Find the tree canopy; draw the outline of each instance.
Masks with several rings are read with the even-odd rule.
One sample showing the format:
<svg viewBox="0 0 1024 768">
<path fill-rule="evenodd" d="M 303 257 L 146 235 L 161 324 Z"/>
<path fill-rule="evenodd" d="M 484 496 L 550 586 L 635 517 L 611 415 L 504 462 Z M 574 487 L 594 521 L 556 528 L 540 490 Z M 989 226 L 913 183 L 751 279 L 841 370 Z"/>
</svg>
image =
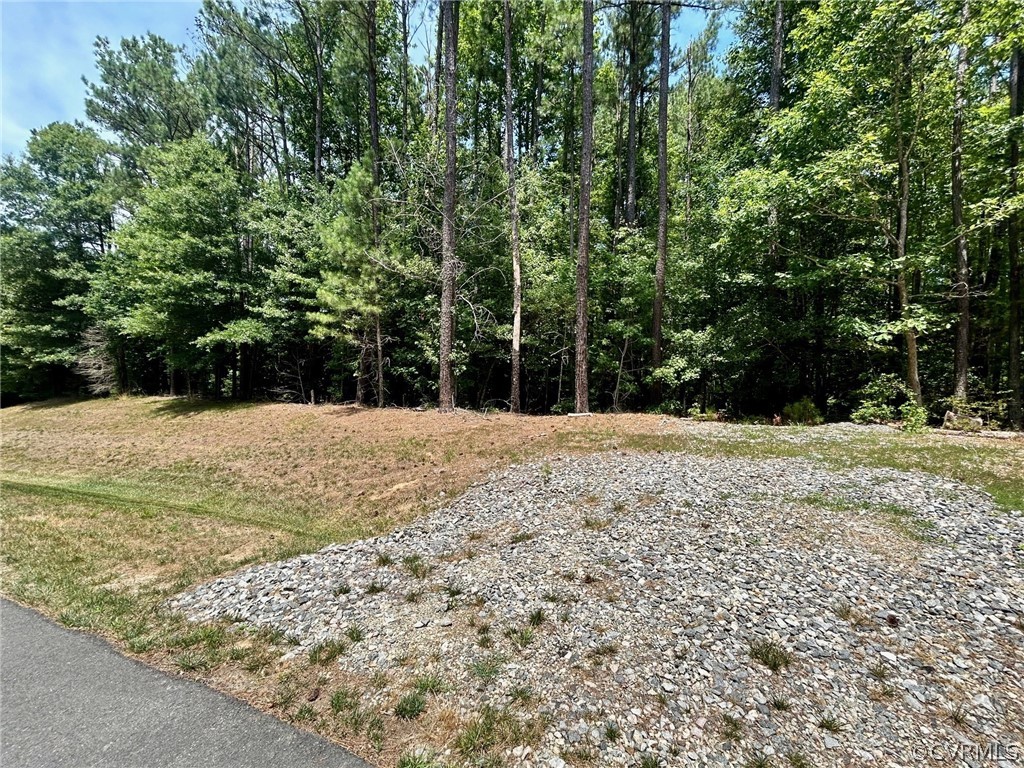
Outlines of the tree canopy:
<svg viewBox="0 0 1024 768">
<path fill-rule="evenodd" d="M 917 408 L 974 412 L 1000 424 L 1021 424 L 1020 143 L 1022 133 L 1024 12 L 1019 0 L 745 0 L 705 4 L 706 29 L 691 40 L 672 39 L 679 4 L 643 1 L 569 4 L 549 0 L 439 1 L 204 0 L 195 47 L 186 51 L 155 35 L 96 42 L 97 81 L 87 83 L 85 113 L 93 125 L 57 123 L 35 130 L 20 157 L 6 157 L 0 169 L 4 399 L 86 391 L 190 394 L 199 396 L 522 409 L 527 412 L 626 409 L 804 420 Z"/>
</svg>

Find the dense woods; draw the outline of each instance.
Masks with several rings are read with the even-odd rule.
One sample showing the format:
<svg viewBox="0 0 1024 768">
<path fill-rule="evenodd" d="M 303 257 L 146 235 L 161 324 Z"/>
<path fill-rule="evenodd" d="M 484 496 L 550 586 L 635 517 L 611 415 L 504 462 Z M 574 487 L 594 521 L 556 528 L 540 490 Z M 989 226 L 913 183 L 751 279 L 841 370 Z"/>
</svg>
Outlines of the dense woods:
<svg viewBox="0 0 1024 768">
<path fill-rule="evenodd" d="M 35 130 L 21 156 L 5 158 L 1 172 L 3 398 L 36 398 L 83 391 L 484 408 L 545 412 L 627 409 L 788 418 L 917 418 L 955 408 L 1007 426 L 1021 421 L 1021 233 L 1020 144 L 1024 126 L 1024 7 L 1019 0 L 747 0 L 734 4 L 700 3 L 707 26 L 694 40 L 673 40 L 673 19 L 684 7 L 668 0 L 562 1 L 348 0 L 207 0 L 197 19 L 197 44 L 187 52 L 154 35 L 95 44 L 99 81 L 87 83 L 86 124 L 55 123 Z"/>
</svg>

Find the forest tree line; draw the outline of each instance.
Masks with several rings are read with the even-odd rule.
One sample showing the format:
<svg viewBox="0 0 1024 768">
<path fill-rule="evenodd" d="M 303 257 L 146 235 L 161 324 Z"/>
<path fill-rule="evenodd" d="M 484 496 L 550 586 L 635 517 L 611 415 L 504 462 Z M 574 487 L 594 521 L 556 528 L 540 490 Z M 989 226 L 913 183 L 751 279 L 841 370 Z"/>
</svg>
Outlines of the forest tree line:
<svg viewBox="0 0 1024 768">
<path fill-rule="evenodd" d="M 6 157 L 0 170 L 3 394 L 6 401 L 75 393 L 138 393 L 569 412 L 621 409 L 815 419 L 955 408 L 1007 426 L 1021 422 L 1020 140 L 1024 129 L 1024 4 L 1019 0 L 753 0 L 684 3 L 656 0 L 438 0 L 205 0 L 188 51 L 153 35 L 95 43 L 98 79 L 86 82 L 88 123 L 55 123 L 33 131 L 21 156 Z M 705 11 L 705 30 L 692 40 L 673 40 L 673 21 L 685 6 Z"/>
</svg>

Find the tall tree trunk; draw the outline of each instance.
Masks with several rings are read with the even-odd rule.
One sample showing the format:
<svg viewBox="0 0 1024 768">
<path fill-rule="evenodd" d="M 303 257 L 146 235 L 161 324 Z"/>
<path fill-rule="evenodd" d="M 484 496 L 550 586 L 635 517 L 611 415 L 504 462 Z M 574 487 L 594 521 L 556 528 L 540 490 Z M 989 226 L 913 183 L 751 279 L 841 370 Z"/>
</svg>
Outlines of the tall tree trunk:
<svg viewBox="0 0 1024 768">
<path fill-rule="evenodd" d="M 441 20 L 444 38 L 445 126 L 446 169 L 445 173 L 442 232 L 442 247 L 440 341 L 439 365 L 440 369 L 439 394 L 439 411 L 444 412 L 454 411 L 455 383 L 451 358 L 454 341 L 455 287 L 457 266 L 455 250 L 455 208 L 457 145 L 456 38 L 456 0 L 441 0 Z"/>
<path fill-rule="evenodd" d="M 582 140 L 579 203 L 578 251 L 576 281 L 575 412 L 580 413 L 589 413 L 588 350 L 588 299 L 589 265 L 590 213 L 593 149 L 593 116 L 594 107 L 593 90 L 594 68 L 594 0 L 583 0 L 583 27 Z"/>
<path fill-rule="evenodd" d="M 922 389 L 919 377 L 918 364 L 917 331 L 910 324 L 910 305 L 907 281 L 907 269 L 906 262 L 909 220 L 910 172 L 909 159 L 906 152 L 901 150 L 899 160 L 899 179 L 900 189 L 897 236 L 895 245 L 897 268 L 897 290 L 901 316 L 905 324 L 904 333 L 907 361 L 907 383 L 918 405 L 923 405 Z"/>
<path fill-rule="evenodd" d="M 667 142 L 668 120 L 668 105 L 671 9 L 671 0 L 663 0 L 661 7 L 661 29 L 660 52 L 658 129 L 658 171 L 659 213 L 657 239 L 657 254 L 655 270 L 655 290 L 653 308 L 653 330 L 652 368 L 656 371 L 662 365 L 662 319 L 665 296 L 666 270 L 668 239 L 668 151 Z M 661 384 L 655 379 L 654 393 L 657 400 L 661 400 Z"/>
<path fill-rule="evenodd" d="M 775 8 L 773 30 L 773 50 L 770 89 L 770 105 L 772 109 L 777 111 L 780 106 L 784 39 L 784 13 L 783 0 L 775 0 Z"/>
<path fill-rule="evenodd" d="M 400 0 L 401 31 L 402 39 L 402 50 L 403 54 L 401 72 L 402 108 L 402 134 L 403 146 L 407 146 L 409 135 L 409 28 L 410 0 Z"/>
<path fill-rule="evenodd" d="M 627 186 L 625 220 L 626 225 L 632 225 L 636 219 L 637 177 L 636 170 L 638 137 L 637 136 L 637 103 L 639 96 L 639 87 L 637 30 L 639 7 L 638 0 L 629 0 L 629 25 L 630 29 L 628 59 L 628 93 L 629 97 L 628 112 L 627 147 Z"/>
<path fill-rule="evenodd" d="M 436 48 L 434 94 L 434 134 L 439 136 L 440 130 L 441 92 L 444 69 L 444 10 L 442 6 L 440 10 L 440 18 L 438 19 L 436 39 Z"/>
<path fill-rule="evenodd" d="M 543 62 L 539 56 L 535 64 L 535 86 L 532 107 L 532 126 L 531 151 L 535 156 L 539 151 L 541 131 L 540 120 L 540 110 L 543 98 L 544 70 Z M 540 17 L 540 39 L 543 40 L 546 32 L 546 10 L 542 4 L 539 9 Z"/>
<path fill-rule="evenodd" d="M 686 51 L 686 75 L 687 79 L 686 100 L 687 105 L 686 124 L 685 161 L 684 183 L 685 187 L 685 223 L 684 235 L 687 257 L 689 252 L 692 206 L 692 159 L 694 139 L 694 125 L 693 112 L 696 75 L 694 71 L 692 51 L 694 46 L 691 42 Z"/>
<path fill-rule="evenodd" d="M 504 0 L 503 6 L 504 15 L 505 101 L 505 159 L 508 178 L 509 209 L 513 280 L 513 326 L 512 330 L 510 411 L 514 413 L 521 412 L 520 352 L 521 338 L 522 290 L 519 216 L 515 174 L 515 155 L 513 141 L 513 112 L 512 27 L 511 0 Z"/>
<path fill-rule="evenodd" d="M 374 317 L 375 321 L 375 339 L 376 361 L 376 403 L 378 407 L 383 407 L 386 402 L 386 394 L 384 384 L 383 363 L 384 365 L 383 342 L 380 313 L 376 312 Z"/>
<path fill-rule="evenodd" d="M 366 394 L 368 377 L 368 344 L 366 336 L 366 331 L 363 330 L 359 351 L 355 398 L 357 405 L 364 406 L 367 398 Z"/>
<path fill-rule="evenodd" d="M 961 42 L 959 46 L 954 95 L 954 110 L 952 128 L 952 156 L 951 195 L 953 226 L 956 236 L 955 246 L 956 256 L 956 274 L 953 292 L 956 297 L 958 314 L 954 355 L 954 398 L 965 402 L 968 396 L 968 370 L 970 335 L 970 318 L 968 241 L 963 218 L 963 188 L 962 165 L 963 143 L 963 124 L 966 107 L 965 83 L 968 67 L 968 53 L 966 44 Z M 969 19 L 969 0 L 964 0 L 961 13 L 961 30 L 965 28 Z"/>
<path fill-rule="evenodd" d="M 619 58 L 619 70 L 622 74 L 617 89 L 615 121 L 614 168 L 614 181 L 615 187 L 612 224 L 613 230 L 618 230 L 622 222 L 624 203 L 624 179 L 622 158 L 623 138 L 622 107 L 623 103 L 622 94 L 625 88 L 628 75 L 624 73 L 625 67 Z"/>
<path fill-rule="evenodd" d="M 380 183 L 380 143 L 378 95 L 377 48 L 377 0 L 367 0 L 365 9 L 367 32 L 367 67 L 370 140 L 373 184 L 374 188 L 373 199 L 371 204 L 375 234 L 375 241 L 379 229 L 377 197 L 377 188 Z"/>
<path fill-rule="evenodd" d="M 1022 276 L 1020 252 L 1020 221 L 1017 213 L 1008 220 L 1009 290 L 1009 309 L 1008 328 L 1009 344 L 1008 383 L 1011 391 L 1010 422 L 1015 429 L 1021 429 L 1024 416 L 1022 407 L 1021 366 Z M 1010 77 L 1010 119 L 1021 117 L 1024 112 L 1024 77 L 1021 70 L 1024 65 L 1024 50 L 1017 48 L 1012 55 Z M 1018 129 L 1011 132 L 1009 149 L 1010 195 L 1017 195 L 1019 176 L 1020 138 Z"/>
<path fill-rule="evenodd" d="M 372 176 L 373 187 L 371 201 L 371 213 L 374 249 L 379 246 L 380 234 L 380 215 L 379 196 L 381 156 L 380 147 L 377 56 L 377 0 L 367 0 L 365 9 L 367 32 L 367 63 L 369 118 Z M 376 403 L 378 407 L 384 406 L 383 369 L 383 358 L 380 309 L 374 313 L 376 356 L 376 368 L 377 382 Z"/>
</svg>

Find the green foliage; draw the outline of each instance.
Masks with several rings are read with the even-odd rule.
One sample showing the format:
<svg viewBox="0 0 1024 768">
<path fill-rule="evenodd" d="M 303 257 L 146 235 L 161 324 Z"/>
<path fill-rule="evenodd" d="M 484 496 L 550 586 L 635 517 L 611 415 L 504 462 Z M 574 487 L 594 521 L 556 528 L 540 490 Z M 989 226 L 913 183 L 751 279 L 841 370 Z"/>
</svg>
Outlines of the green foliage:
<svg viewBox="0 0 1024 768">
<path fill-rule="evenodd" d="M 894 374 L 882 374 L 871 381 L 859 390 L 860 404 L 850 416 L 855 423 L 865 424 L 870 423 L 887 423 L 895 421 L 903 405 L 913 404 L 913 396 L 906 385 Z"/>
<path fill-rule="evenodd" d="M 82 337 L 91 323 L 85 311 L 90 278 L 110 246 L 114 212 L 120 192 L 112 146 L 89 128 L 62 122 L 32 132 L 23 159 L 5 158 L 0 169 L 0 205 L 5 213 L 0 228 L 0 251 L 3 255 L 3 280 L 0 289 L 0 339 L 5 395 L 34 397 L 52 395 L 75 386 L 74 370 Z"/>
<path fill-rule="evenodd" d="M 823 418 L 818 408 L 809 398 L 805 397 L 798 401 L 785 406 L 782 414 L 783 418 L 786 423 L 812 426 L 823 423 Z"/>
<path fill-rule="evenodd" d="M 416 691 L 401 698 L 395 707 L 394 711 L 396 716 L 403 719 L 409 720 L 418 718 L 426 709 L 426 699 L 423 693 Z"/>
<path fill-rule="evenodd" d="M 589 283 L 590 399 L 595 408 L 743 419 L 772 416 L 783 402 L 789 422 L 818 423 L 813 403 L 829 403 L 828 416 L 923 425 L 906 398 L 857 394 L 870 376 L 901 376 L 916 346 L 925 403 L 933 414 L 949 392 L 956 309 L 951 295 L 951 128 L 956 49 L 969 53 L 963 151 L 965 228 L 971 247 L 971 398 L 991 405 L 987 422 L 1007 417 L 1010 285 L 1006 262 L 1010 218 L 1024 212 L 1024 194 L 1009 187 L 1007 142 L 1020 128 L 1007 120 L 1007 60 L 1022 43 L 1015 1 L 993 0 L 976 7 L 965 25 L 956 6 L 893 0 L 783 4 L 784 43 L 778 105 L 770 103 L 775 6 L 757 0 L 711 16 L 693 40 L 675 39 L 667 137 L 669 194 L 666 291 L 660 361 L 654 364 L 653 272 L 658 248 L 658 7 L 630 4 L 605 8 L 595 76 L 595 159 Z M 113 146 L 85 127 L 57 124 L 35 132 L 22 159 L 5 161 L 2 174 L 4 273 L 2 321 L 5 394 L 33 397 L 78 390 L 162 392 L 417 405 L 435 402 L 438 367 L 443 95 L 430 70 L 407 60 L 400 3 L 377 3 L 374 19 L 361 4 L 208 0 L 203 4 L 194 55 L 154 35 L 96 43 L 96 80 L 87 83 L 86 114 L 118 140 Z M 545 2 L 516 4 L 511 34 L 513 131 L 522 256 L 522 391 L 527 411 L 563 413 L 573 407 L 582 24 L 578 6 Z M 511 247 L 504 142 L 504 32 L 484 5 L 461 10 L 458 92 L 457 286 L 454 359 L 460 406 L 504 409 L 509 399 L 512 324 Z M 376 81 L 376 123 L 370 115 L 370 74 Z M 377 47 L 372 68 L 366 43 L 372 23 Z M 718 44 L 723 23 L 732 25 L 728 51 Z"/>
<path fill-rule="evenodd" d="M 899 409 L 902 430 L 906 432 L 917 433 L 924 431 L 927 426 L 928 420 L 928 412 L 924 407 L 920 406 L 913 402 L 909 401 L 901 405 Z"/>
</svg>

